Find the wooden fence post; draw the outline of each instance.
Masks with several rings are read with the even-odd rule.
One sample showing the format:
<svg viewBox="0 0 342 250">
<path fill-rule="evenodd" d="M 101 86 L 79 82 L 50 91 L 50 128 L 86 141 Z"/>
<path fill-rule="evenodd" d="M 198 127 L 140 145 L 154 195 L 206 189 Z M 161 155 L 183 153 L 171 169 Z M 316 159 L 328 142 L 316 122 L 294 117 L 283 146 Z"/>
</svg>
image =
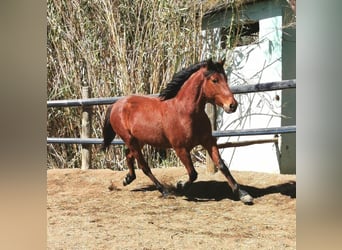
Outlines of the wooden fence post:
<svg viewBox="0 0 342 250">
<path fill-rule="evenodd" d="M 92 106 L 84 106 L 82 109 L 82 120 L 81 127 L 82 129 L 81 134 L 81 138 L 90 138 L 91 134 L 91 120 Z M 91 145 L 89 144 L 82 144 L 82 148 L 81 152 L 82 158 L 82 162 L 81 169 L 84 170 L 89 169 L 89 168 L 91 164 Z M 89 86 L 83 86 L 82 89 L 82 99 L 88 99 L 90 96 Z"/>
<path fill-rule="evenodd" d="M 212 130 L 216 130 L 216 123 L 217 113 L 215 105 L 211 104 L 212 103 L 207 103 L 206 106 L 206 112 L 211 122 Z M 217 172 L 217 168 L 214 164 L 207 151 L 206 153 L 206 162 L 207 170 L 209 173 L 213 173 Z"/>
</svg>

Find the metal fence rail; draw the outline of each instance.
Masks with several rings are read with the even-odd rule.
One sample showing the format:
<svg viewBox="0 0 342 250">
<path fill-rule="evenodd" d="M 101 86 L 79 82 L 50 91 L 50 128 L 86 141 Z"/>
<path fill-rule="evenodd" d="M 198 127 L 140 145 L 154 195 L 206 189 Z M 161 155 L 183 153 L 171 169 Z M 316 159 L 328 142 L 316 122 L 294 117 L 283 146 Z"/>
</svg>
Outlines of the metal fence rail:
<svg viewBox="0 0 342 250">
<path fill-rule="evenodd" d="M 215 131 L 213 131 L 213 136 L 216 137 L 238 136 L 244 136 L 263 135 L 278 134 L 295 133 L 296 131 L 296 125 L 292 125 L 288 126 L 277 127 L 267 128 L 249 129 L 235 130 Z"/>
<path fill-rule="evenodd" d="M 82 144 L 82 169 L 88 169 L 90 164 L 90 144 L 101 144 L 103 140 L 102 138 L 88 138 L 90 135 L 89 118 L 91 112 L 88 107 L 95 105 L 109 105 L 124 97 L 94 98 L 89 98 L 88 87 L 82 87 L 82 95 L 83 99 L 61 100 L 53 100 L 47 101 L 47 108 L 58 107 L 83 107 L 82 120 L 82 138 L 55 138 L 47 137 L 47 144 Z M 236 130 L 214 131 L 212 133 L 214 137 L 242 136 L 263 135 L 277 134 L 294 133 L 296 132 L 296 128 L 295 124 L 290 126 L 286 126 L 273 128 L 243 129 L 244 130 Z M 256 84 L 232 86 L 231 91 L 235 94 L 239 94 L 287 89 L 296 88 L 296 79 L 288 80 Z M 123 141 L 118 139 L 114 139 L 111 144 L 118 145 L 124 145 Z M 246 144 L 242 144 L 237 146 L 248 145 L 258 143 L 258 141 L 250 141 Z M 234 147 L 235 143 L 230 143 L 228 147 Z M 148 95 L 151 96 L 159 96 L 157 95 Z M 226 147 L 225 145 L 221 145 L 222 147 Z"/>
<path fill-rule="evenodd" d="M 270 128 L 249 129 L 237 130 L 215 131 L 212 133 L 214 137 L 241 136 L 265 135 L 273 134 L 277 134 L 294 133 L 296 132 L 296 125 L 287 126 Z M 54 138 L 50 137 L 46 139 L 48 144 L 101 144 L 103 139 L 101 138 Z M 121 140 L 113 140 L 111 144 L 116 145 L 122 145 L 125 143 Z"/>
<path fill-rule="evenodd" d="M 258 84 L 244 85 L 232 86 L 231 91 L 235 94 L 240 94 L 258 92 L 277 90 L 287 89 L 292 88 L 296 88 L 296 79 L 288 80 L 274 82 L 262 83 Z M 47 101 L 47 108 L 54 107 L 63 107 L 82 106 L 105 105 L 111 104 L 123 97 L 110 97 L 108 98 L 95 98 L 83 99 L 61 100 L 53 100 Z M 149 95 L 152 96 L 159 96 L 157 95 Z"/>
</svg>

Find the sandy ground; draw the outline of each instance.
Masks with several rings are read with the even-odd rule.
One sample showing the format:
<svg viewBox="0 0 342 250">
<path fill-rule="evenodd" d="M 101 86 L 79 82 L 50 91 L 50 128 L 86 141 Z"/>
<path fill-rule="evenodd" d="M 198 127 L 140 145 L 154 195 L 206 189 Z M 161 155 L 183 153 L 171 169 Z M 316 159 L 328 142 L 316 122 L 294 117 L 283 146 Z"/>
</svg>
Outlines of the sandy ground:
<svg viewBox="0 0 342 250">
<path fill-rule="evenodd" d="M 137 169 L 137 179 L 128 186 L 122 186 L 122 181 L 127 171 L 63 169 L 47 170 L 47 243 L 48 249 L 296 249 L 296 176 L 247 172 L 231 172 L 237 180 L 255 199 L 254 205 L 248 206 L 239 201 L 235 200 L 222 173 L 208 174 L 205 168 L 197 167 L 198 179 L 185 194 L 174 194 L 169 199 L 162 198 L 151 182 L 141 171 Z M 151 169 L 157 178 L 163 183 L 168 185 L 171 191 L 177 181 L 187 179 L 185 167 L 175 168 Z M 115 190 L 109 191 L 108 187 L 112 181 Z"/>
</svg>

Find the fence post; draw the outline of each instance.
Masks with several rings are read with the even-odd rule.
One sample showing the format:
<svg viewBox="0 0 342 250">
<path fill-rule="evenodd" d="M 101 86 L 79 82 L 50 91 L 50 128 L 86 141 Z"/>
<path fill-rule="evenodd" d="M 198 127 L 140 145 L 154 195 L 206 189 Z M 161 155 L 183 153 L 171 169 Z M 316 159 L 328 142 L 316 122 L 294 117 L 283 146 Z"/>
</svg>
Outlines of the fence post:
<svg viewBox="0 0 342 250">
<path fill-rule="evenodd" d="M 210 120 L 212 128 L 212 130 L 216 130 L 216 122 L 217 114 L 215 105 L 211 104 L 212 103 L 207 103 L 206 106 L 206 112 Z M 209 173 L 213 173 L 217 172 L 217 166 L 216 168 L 214 164 L 207 151 L 206 153 L 206 162 L 207 170 Z"/>
<path fill-rule="evenodd" d="M 91 119 L 92 107 L 90 106 L 84 106 L 82 109 L 82 120 L 81 127 L 82 129 L 81 134 L 81 138 L 90 138 L 91 134 Z M 81 169 L 84 170 L 89 169 L 89 168 L 91 164 L 91 145 L 89 144 L 82 144 L 82 148 L 81 152 L 82 158 L 82 162 Z M 90 96 L 89 90 L 89 86 L 83 86 L 82 89 L 82 99 L 88 99 Z"/>
</svg>

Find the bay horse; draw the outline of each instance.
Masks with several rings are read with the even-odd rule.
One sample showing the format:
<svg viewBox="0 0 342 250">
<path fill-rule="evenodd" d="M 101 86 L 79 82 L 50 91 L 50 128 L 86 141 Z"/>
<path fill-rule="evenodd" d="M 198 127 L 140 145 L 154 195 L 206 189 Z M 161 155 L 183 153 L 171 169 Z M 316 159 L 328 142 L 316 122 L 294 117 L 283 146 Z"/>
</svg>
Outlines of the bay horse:
<svg viewBox="0 0 342 250">
<path fill-rule="evenodd" d="M 123 181 L 123 185 L 129 185 L 136 177 L 134 167 L 134 162 L 136 158 L 139 167 L 152 181 L 164 197 L 169 193 L 153 174 L 142 154 L 141 149 L 146 144 L 159 148 L 173 148 L 186 169 L 189 179 L 184 182 L 178 182 L 177 187 L 185 192 L 197 178 L 197 173 L 192 163 L 190 152 L 196 145 L 202 145 L 208 152 L 214 163 L 225 176 L 230 187 L 235 195 L 246 204 L 253 204 L 253 198 L 244 190 L 240 187 L 219 155 L 216 139 L 212 136 L 211 123 L 205 111 L 205 103 L 210 102 L 223 108 L 225 112 L 232 113 L 236 111 L 238 105 L 227 83 L 227 76 L 223 67 L 225 60 L 214 62 L 210 59 L 187 67 L 175 74 L 172 79 L 157 97 L 138 95 L 132 95 L 122 98 L 107 108 L 103 128 L 103 138 L 102 149 L 104 150 L 110 145 L 116 134 L 123 140 L 126 146 L 126 159 L 129 171 Z"/>
</svg>

